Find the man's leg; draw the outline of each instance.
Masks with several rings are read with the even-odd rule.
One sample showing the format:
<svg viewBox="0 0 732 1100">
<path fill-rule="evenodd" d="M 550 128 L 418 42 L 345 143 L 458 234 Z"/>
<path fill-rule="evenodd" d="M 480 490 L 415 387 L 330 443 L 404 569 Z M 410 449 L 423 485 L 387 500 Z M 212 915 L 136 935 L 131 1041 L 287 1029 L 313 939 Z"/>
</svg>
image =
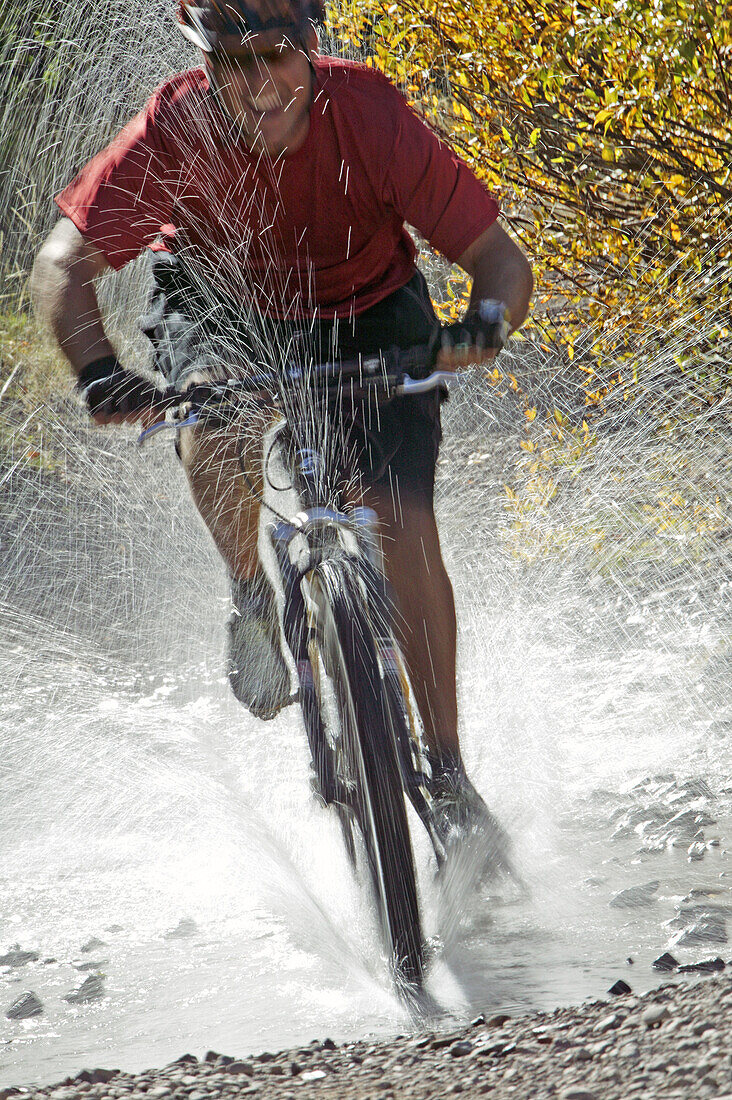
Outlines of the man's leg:
<svg viewBox="0 0 732 1100">
<path fill-rule="evenodd" d="M 205 429 L 197 426 L 180 430 L 179 451 L 195 503 L 229 569 L 232 580 L 232 614 L 228 624 L 229 634 L 227 673 L 234 695 L 259 718 L 272 718 L 291 698 L 290 674 L 282 652 L 281 637 L 274 593 L 260 566 L 257 549 L 259 517 L 259 496 L 261 492 L 261 436 L 258 432 L 244 435 L 232 431 Z"/>
<path fill-rule="evenodd" d="M 181 429 L 179 435 L 179 452 L 195 504 L 228 568 L 233 579 L 253 578 L 258 568 L 257 546 L 259 513 L 259 503 L 241 472 L 240 453 L 248 475 L 257 490 L 261 490 L 260 460 L 261 456 L 261 440 L 245 438 L 243 447 L 240 435 L 233 431 L 205 429 L 198 426 Z"/>
<path fill-rule="evenodd" d="M 513 874 L 508 837 L 466 775 L 460 749 L 457 725 L 456 670 L 456 618 L 452 587 L 442 557 L 430 492 L 403 492 L 399 498 L 382 484 L 366 490 L 363 501 L 375 510 L 380 520 L 385 564 L 398 604 L 396 627 L 433 759 L 432 792 L 437 813 L 436 824 L 446 853 L 457 843 L 460 848 L 467 833 L 479 838 L 479 874 L 499 868 Z"/>
<path fill-rule="evenodd" d="M 386 567 L 398 602 L 397 627 L 428 743 L 438 757 L 460 758 L 457 724 L 456 671 L 456 619 L 452 586 L 443 562 L 434 512 L 429 500 L 403 495 L 398 500 L 392 491 L 383 485 L 366 490 L 365 501 L 379 516 Z"/>
</svg>

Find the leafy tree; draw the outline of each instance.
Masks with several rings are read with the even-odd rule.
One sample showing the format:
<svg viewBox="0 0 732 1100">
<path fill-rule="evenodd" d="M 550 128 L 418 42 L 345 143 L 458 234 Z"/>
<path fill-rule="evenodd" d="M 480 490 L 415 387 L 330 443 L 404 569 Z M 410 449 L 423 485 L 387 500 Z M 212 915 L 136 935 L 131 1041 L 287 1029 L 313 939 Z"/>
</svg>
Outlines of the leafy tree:
<svg viewBox="0 0 732 1100">
<path fill-rule="evenodd" d="M 546 340 L 567 336 L 567 351 L 587 373 L 588 404 L 603 397 L 612 380 L 607 367 L 636 356 L 639 343 L 677 332 L 680 356 L 728 338 L 732 292 L 732 7 L 710 0 L 497 0 L 489 6 L 462 0 L 344 0 L 330 13 L 334 35 L 400 83 L 416 108 L 499 195 L 507 219 L 535 262 L 539 280 L 539 305 L 534 317 Z M 722 393 L 731 376 L 723 364 L 714 367 L 706 381 L 710 395 Z"/>
</svg>

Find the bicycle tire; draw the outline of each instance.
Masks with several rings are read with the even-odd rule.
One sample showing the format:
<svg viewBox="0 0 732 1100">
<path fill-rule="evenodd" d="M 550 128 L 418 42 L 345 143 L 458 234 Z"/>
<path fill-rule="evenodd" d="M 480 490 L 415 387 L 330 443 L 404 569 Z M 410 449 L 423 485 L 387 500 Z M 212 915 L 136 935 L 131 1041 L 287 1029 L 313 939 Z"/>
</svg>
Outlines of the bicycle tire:
<svg viewBox="0 0 732 1100">
<path fill-rule="evenodd" d="M 402 781 L 388 699 L 362 587 L 359 582 L 357 559 L 343 557 L 321 562 L 309 575 L 309 591 L 318 608 L 319 629 L 315 641 L 334 690 L 342 736 L 341 763 L 347 770 L 343 786 L 351 791 L 350 806 L 363 841 L 383 932 L 397 983 L 413 988 L 422 986 L 424 966 L 424 951 L 413 857 Z"/>
</svg>

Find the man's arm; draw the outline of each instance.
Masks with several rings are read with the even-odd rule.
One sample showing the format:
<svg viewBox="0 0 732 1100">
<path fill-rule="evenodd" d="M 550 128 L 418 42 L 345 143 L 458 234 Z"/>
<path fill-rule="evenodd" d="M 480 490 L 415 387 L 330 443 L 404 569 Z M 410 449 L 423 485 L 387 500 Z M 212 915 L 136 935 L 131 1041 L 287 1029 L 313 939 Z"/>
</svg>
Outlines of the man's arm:
<svg viewBox="0 0 732 1100">
<path fill-rule="evenodd" d="M 477 308 L 480 301 L 486 299 L 495 299 L 504 303 L 508 311 L 511 331 L 518 329 L 527 316 L 533 287 L 533 277 L 530 265 L 522 251 L 502 228 L 495 222 L 480 235 L 459 258 L 458 263 L 473 279 L 469 309 Z"/>
<path fill-rule="evenodd" d="M 527 316 L 533 287 L 533 277 L 530 265 L 522 251 L 495 221 L 460 256 L 458 263 L 473 279 L 469 310 L 477 310 L 481 301 L 491 298 L 506 305 L 510 331 L 518 329 Z M 478 361 L 487 361 L 495 357 L 496 350 L 488 348 L 453 349 L 443 348 L 438 355 L 438 366 L 442 369 L 454 369 Z"/>
<path fill-rule="evenodd" d="M 103 357 L 114 355 L 114 350 L 106 337 L 93 280 L 111 267 L 99 249 L 80 232 L 69 218 L 61 218 L 41 248 L 34 265 L 31 286 L 38 315 L 48 324 L 77 375 L 84 366 Z"/>
<path fill-rule="evenodd" d="M 32 292 L 37 311 L 50 328 L 73 368 L 88 409 L 97 423 L 104 424 L 140 421 L 147 426 L 165 415 L 156 405 L 158 390 L 133 372 L 127 370 L 117 361 L 115 351 L 106 336 L 93 280 L 111 267 L 103 253 L 79 231 L 70 219 L 61 218 L 38 253 L 32 275 Z"/>
</svg>

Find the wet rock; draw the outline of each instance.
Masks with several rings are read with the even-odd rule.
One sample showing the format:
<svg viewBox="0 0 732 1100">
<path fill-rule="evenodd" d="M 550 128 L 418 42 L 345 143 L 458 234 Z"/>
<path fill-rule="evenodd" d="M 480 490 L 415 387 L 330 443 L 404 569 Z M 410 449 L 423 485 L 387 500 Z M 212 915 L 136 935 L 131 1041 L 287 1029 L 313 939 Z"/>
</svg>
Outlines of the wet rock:
<svg viewBox="0 0 732 1100">
<path fill-rule="evenodd" d="M 653 961 L 652 965 L 654 969 L 665 972 L 669 972 L 675 969 L 679 966 L 678 961 L 668 952 L 666 952 Z"/>
<path fill-rule="evenodd" d="M 462 1034 L 458 1032 L 445 1035 L 436 1036 L 432 1041 L 430 1045 L 433 1050 L 438 1050 L 450 1047 L 453 1043 L 461 1040 Z"/>
<path fill-rule="evenodd" d="M 696 778 L 684 782 L 680 788 L 688 797 L 695 798 L 704 798 L 713 799 L 715 796 L 713 791 L 707 782 L 702 778 Z"/>
<path fill-rule="evenodd" d="M 192 918 L 184 917 L 179 922 L 177 926 L 165 933 L 163 938 L 168 939 L 185 938 L 193 935 L 198 931 L 198 927 L 196 923 Z"/>
<path fill-rule="evenodd" d="M 667 927 L 678 930 L 671 940 L 671 945 L 686 946 L 692 946 L 712 942 L 725 944 L 728 940 L 725 918 L 721 912 L 709 908 L 697 907 L 692 907 L 688 909 L 682 909 L 677 916 L 667 923 Z"/>
<path fill-rule="evenodd" d="M 38 960 L 40 956 L 38 952 L 21 949 L 19 944 L 14 944 L 6 953 L 0 957 L 0 966 L 7 966 L 13 968 L 17 968 Z"/>
<path fill-rule="evenodd" d="M 654 896 L 658 890 L 660 883 L 655 880 L 644 884 L 631 887 L 623 890 L 614 895 L 608 904 L 613 908 L 640 908 L 649 906 L 656 900 Z"/>
<path fill-rule="evenodd" d="M 82 963 L 71 963 L 74 969 L 80 972 L 87 972 L 101 969 L 109 964 L 110 960 L 108 958 Z"/>
<path fill-rule="evenodd" d="M 83 1070 L 76 1076 L 75 1080 L 80 1081 L 87 1082 L 91 1084 L 106 1084 L 122 1072 L 118 1069 L 107 1069 L 99 1067 L 93 1070 Z"/>
<path fill-rule="evenodd" d="M 492 1028 L 500 1028 L 511 1021 L 512 1017 L 509 1015 L 499 1013 L 492 1016 L 486 1022 L 486 1026 Z"/>
<path fill-rule="evenodd" d="M 631 987 L 624 980 L 620 979 L 613 984 L 608 991 L 609 994 L 613 996 L 619 996 L 626 995 L 632 992 Z"/>
<path fill-rule="evenodd" d="M 322 1050 L 336 1050 L 337 1046 L 335 1042 L 330 1038 L 325 1038 L 322 1043 Z"/>
<path fill-rule="evenodd" d="M 42 1003 L 36 994 L 31 991 L 27 991 L 15 1000 L 6 1011 L 5 1016 L 10 1019 L 20 1020 L 34 1017 L 43 1013 L 43 1007 Z"/>
<path fill-rule="evenodd" d="M 209 1063 L 214 1063 L 220 1057 L 219 1053 L 212 1050 L 208 1050 L 204 1057 L 204 1062 Z"/>
<path fill-rule="evenodd" d="M 677 833 L 695 831 L 701 828 L 717 824 L 716 820 L 704 812 L 690 809 L 680 811 L 671 818 L 665 824 L 666 828 Z"/>
<path fill-rule="evenodd" d="M 90 975 L 77 990 L 68 992 L 63 998 L 66 1002 L 79 1004 L 88 1003 L 101 999 L 105 995 L 104 980 L 101 975 Z"/>
<path fill-rule="evenodd" d="M 81 953 L 87 954 L 99 950 L 108 946 L 108 944 L 96 937 L 93 937 L 80 947 Z"/>
<path fill-rule="evenodd" d="M 260 1063 L 267 1063 L 271 1062 L 275 1059 L 275 1055 L 269 1051 L 265 1051 L 257 1055 L 256 1055 L 254 1060 Z"/>
<path fill-rule="evenodd" d="M 455 1058 L 464 1056 L 470 1053 L 473 1049 L 473 1044 L 469 1041 L 464 1040 L 453 1043 L 449 1050 L 450 1055 Z"/>
<path fill-rule="evenodd" d="M 477 1027 L 481 1026 L 485 1024 L 485 1016 L 481 1014 L 472 1020 L 470 1026 L 473 1027 Z"/>
<path fill-rule="evenodd" d="M 198 1058 L 194 1055 L 190 1053 L 185 1053 L 173 1061 L 170 1065 L 171 1066 L 191 1064 L 198 1064 Z"/>
<path fill-rule="evenodd" d="M 669 1018 L 669 1011 L 665 1004 L 653 1004 L 642 1013 L 642 1020 L 647 1028 L 656 1028 L 665 1020 Z"/>
<path fill-rule="evenodd" d="M 235 1061 L 234 1057 L 227 1055 L 221 1054 L 216 1057 L 215 1065 L 218 1067 L 227 1067 Z"/>
<path fill-rule="evenodd" d="M 678 967 L 679 972 L 688 972 L 711 973 L 717 972 L 725 969 L 726 963 L 719 957 L 711 959 L 703 960 L 690 964 L 682 965 Z"/>
</svg>

